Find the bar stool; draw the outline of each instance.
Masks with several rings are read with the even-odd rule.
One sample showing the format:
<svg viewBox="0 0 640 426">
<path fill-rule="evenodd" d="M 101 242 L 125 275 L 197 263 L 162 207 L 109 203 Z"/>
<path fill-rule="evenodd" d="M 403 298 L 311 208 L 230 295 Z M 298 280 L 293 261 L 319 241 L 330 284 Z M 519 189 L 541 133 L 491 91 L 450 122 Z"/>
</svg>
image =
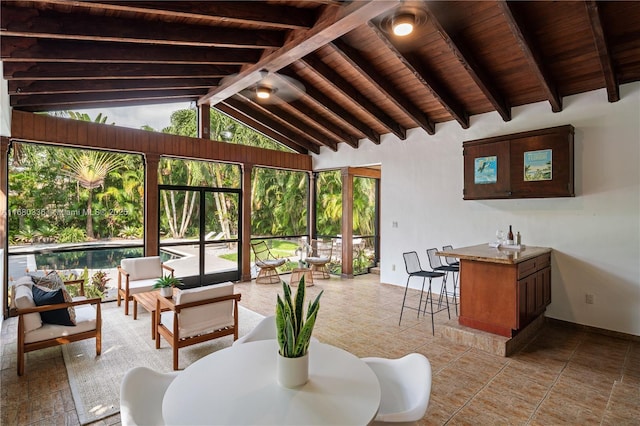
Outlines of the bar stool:
<svg viewBox="0 0 640 426">
<path fill-rule="evenodd" d="M 452 293 L 448 292 L 447 286 L 446 284 L 449 272 L 451 272 L 454 274 L 459 272 L 459 267 L 456 267 L 442 264 L 440 257 L 436 254 L 438 249 L 432 248 L 427 250 L 427 253 L 432 270 L 444 273 L 443 286 L 440 295 L 439 302 L 439 306 L 441 305 L 443 293 L 448 304 L 448 297 L 453 295 L 454 301 L 457 300 L 456 286 L 455 282 L 456 278 L 454 275 L 454 288 Z M 458 315 L 457 304 L 455 304 L 456 310 L 456 315 Z"/>
<path fill-rule="evenodd" d="M 457 268 L 457 271 L 451 271 L 454 279 L 453 286 L 454 284 L 454 300 L 456 311 L 456 315 L 458 315 L 458 310 L 459 300 L 456 296 L 459 292 L 458 280 L 460 264 L 458 258 L 445 256 L 445 261 L 448 266 L 452 267 Z M 443 245 L 443 251 L 449 251 L 453 250 L 453 245 Z"/>
<path fill-rule="evenodd" d="M 408 277 L 403 299 L 399 322 L 401 324 L 402 315 L 405 307 L 406 297 L 411 277 L 422 277 L 422 287 L 418 307 L 406 307 L 408 309 L 418 310 L 418 319 L 421 308 L 424 314 L 428 313 L 431 315 L 432 325 L 432 334 L 435 335 L 434 318 L 435 314 L 446 309 L 448 313 L 449 319 L 451 318 L 449 309 L 448 298 L 446 298 L 446 308 L 439 303 L 437 310 L 434 310 L 431 284 L 433 278 L 441 278 L 445 279 L 445 273 L 432 271 L 427 271 L 422 269 L 417 252 L 414 251 L 403 253 L 403 256 Z M 429 283 L 424 309 L 422 307 L 422 302 L 424 291 L 425 282 L 428 277 Z M 430 310 L 426 311 L 429 304 Z"/>
</svg>

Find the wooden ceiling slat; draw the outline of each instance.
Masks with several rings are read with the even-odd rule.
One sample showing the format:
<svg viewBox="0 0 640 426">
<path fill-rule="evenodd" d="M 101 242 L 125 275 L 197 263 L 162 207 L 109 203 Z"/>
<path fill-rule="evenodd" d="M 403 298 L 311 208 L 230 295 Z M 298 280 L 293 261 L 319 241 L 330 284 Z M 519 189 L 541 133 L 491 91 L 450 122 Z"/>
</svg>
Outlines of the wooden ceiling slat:
<svg viewBox="0 0 640 426">
<path fill-rule="evenodd" d="M 140 20 L 124 19 L 86 14 L 47 12 L 46 16 L 41 16 L 38 10 L 3 6 L 1 19 L 3 35 L 78 40 L 127 42 L 132 43 L 149 43 L 175 45 L 215 47 L 275 48 L 282 46 L 284 39 L 284 32 L 274 30 L 242 30 L 231 28 L 219 28 L 201 25 L 199 26 L 175 23 L 169 24 L 163 22 L 149 20 L 140 25 Z"/>
<path fill-rule="evenodd" d="M 2 61 L 7 62 L 70 62 L 93 63 L 135 63 L 158 64 L 180 64 L 241 65 L 256 62 L 260 57 L 260 52 L 254 49 L 225 48 L 186 46 L 174 46 L 128 43 L 104 42 L 100 44 L 100 48 L 96 49 L 95 42 L 53 39 L 28 38 L 4 36 L 1 48 Z"/>
<path fill-rule="evenodd" d="M 299 61 L 312 69 L 327 82 L 332 85 L 334 89 L 339 91 L 359 105 L 379 122 L 385 128 L 396 135 L 400 140 L 406 140 L 406 129 L 390 117 L 380 108 L 355 89 L 349 82 L 314 55 L 308 55 Z"/>
<path fill-rule="evenodd" d="M 427 116 L 414 105 L 387 80 L 371 67 L 369 63 L 357 50 L 340 40 L 336 40 L 329 44 L 365 78 L 375 87 L 380 91 L 386 94 L 390 100 L 417 124 L 430 134 L 435 134 L 435 125 Z"/>
<path fill-rule="evenodd" d="M 592 0 L 587 0 L 585 4 L 592 30 L 594 41 L 598 54 L 603 73 L 609 102 L 616 102 L 620 100 L 619 86 L 617 81 L 615 72 L 605 35 L 600 12 L 597 2 Z"/>
<path fill-rule="evenodd" d="M 498 1 L 499 4 L 511 30 L 528 62 L 531 68 L 534 72 L 552 108 L 553 113 L 562 111 L 562 101 L 557 88 L 545 66 L 541 56 L 532 38 L 525 29 L 524 20 L 518 14 L 513 4 L 506 1 Z"/>
</svg>

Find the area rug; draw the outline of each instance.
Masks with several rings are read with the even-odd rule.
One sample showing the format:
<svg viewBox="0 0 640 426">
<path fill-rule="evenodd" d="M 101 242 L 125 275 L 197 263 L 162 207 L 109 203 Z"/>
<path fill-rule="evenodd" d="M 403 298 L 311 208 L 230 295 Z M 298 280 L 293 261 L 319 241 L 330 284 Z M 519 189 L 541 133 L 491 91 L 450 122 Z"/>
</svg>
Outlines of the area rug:
<svg viewBox="0 0 640 426">
<path fill-rule="evenodd" d="M 155 348 L 155 341 L 151 339 L 151 325 L 150 314 L 139 308 L 138 319 L 134 321 L 131 315 L 125 317 L 122 308 L 117 308 L 115 303 L 102 304 L 102 355 L 95 356 L 95 339 L 90 339 L 61 346 L 72 394 L 81 425 L 87 424 L 112 415 L 119 412 L 119 404 L 120 384 L 125 373 L 131 368 L 138 366 L 145 366 L 163 372 L 172 371 L 172 350 L 166 341 L 162 341 L 160 350 Z M 202 357 L 220 349 L 230 346 L 233 342 L 233 336 L 226 336 L 215 340 L 179 349 L 179 368 L 183 369 Z M 241 336 L 253 329 L 263 316 L 240 306 L 239 313 L 239 335 Z"/>
</svg>

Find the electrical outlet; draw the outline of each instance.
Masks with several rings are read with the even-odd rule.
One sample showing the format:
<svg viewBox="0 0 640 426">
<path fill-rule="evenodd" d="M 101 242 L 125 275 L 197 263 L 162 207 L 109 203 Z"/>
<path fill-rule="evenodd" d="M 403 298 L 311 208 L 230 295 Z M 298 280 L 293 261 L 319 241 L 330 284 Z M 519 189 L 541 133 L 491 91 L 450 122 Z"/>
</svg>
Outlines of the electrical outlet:
<svg viewBox="0 0 640 426">
<path fill-rule="evenodd" d="M 394 271 L 396 270 L 396 265 L 394 264 L 392 264 L 392 269 L 391 267 L 392 271 Z"/>
<path fill-rule="evenodd" d="M 594 304 L 594 300 L 595 298 L 593 294 L 587 294 L 589 293 L 585 294 L 585 303 L 588 304 Z"/>
</svg>

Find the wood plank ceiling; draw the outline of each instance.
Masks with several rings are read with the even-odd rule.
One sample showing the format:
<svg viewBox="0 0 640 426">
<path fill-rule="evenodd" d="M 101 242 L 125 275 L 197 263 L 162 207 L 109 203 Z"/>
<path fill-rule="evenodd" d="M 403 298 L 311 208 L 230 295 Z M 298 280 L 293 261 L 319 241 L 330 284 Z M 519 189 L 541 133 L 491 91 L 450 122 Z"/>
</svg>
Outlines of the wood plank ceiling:
<svg viewBox="0 0 640 426">
<path fill-rule="evenodd" d="M 471 115 L 494 111 L 509 122 L 512 107 L 546 100 L 554 112 L 562 111 L 564 96 L 605 88 L 609 102 L 620 100 L 619 85 L 640 80 L 640 1 L 601 2 L 587 1 L 525 2 L 486 1 L 404 2 L 387 0 L 367 1 L 132 1 L 2 0 L 0 38 L 2 62 L 12 107 L 29 112 L 194 101 L 212 106 L 301 153 L 319 152 L 322 145 L 335 151 L 342 142 L 356 148 L 364 137 L 377 144 L 387 132 L 405 140 L 407 129 L 419 127 L 433 135 L 437 130 L 434 124 L 454 120 L 463 128 L 469 128 Z M 387 25 L 399 11 L 418 12 L 420 22 L 413 34 L 403 39 L 391 35 Z M 280 103 L 262 103 L 250 94 L 266 73 L 277 89 L 292 97 Z M 292 78 L 304 86 L 302 90 L 286 84 Z"/>
</svg>

